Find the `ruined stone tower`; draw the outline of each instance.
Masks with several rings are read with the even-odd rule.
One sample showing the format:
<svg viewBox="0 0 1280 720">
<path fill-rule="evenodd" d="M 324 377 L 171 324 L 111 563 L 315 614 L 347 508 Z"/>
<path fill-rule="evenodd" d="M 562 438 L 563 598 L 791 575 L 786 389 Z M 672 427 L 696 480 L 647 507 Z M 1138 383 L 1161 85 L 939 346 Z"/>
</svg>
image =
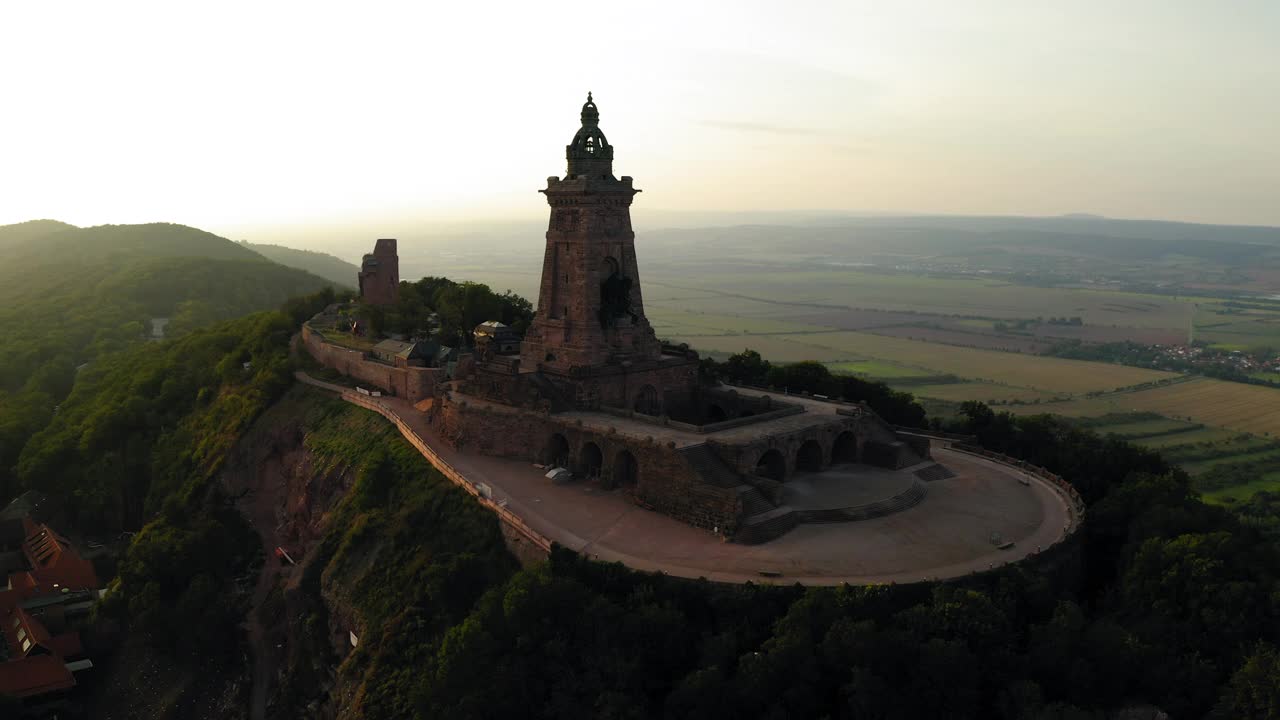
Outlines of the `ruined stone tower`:
<svg viewBox="0 0 1280 720">
<path fill-rule="evenodd" d="M 398 301 L 398 287 L 399 281 L 397 243 L 396 239 L 377 239 L 373 253 L 364 255 L 358 277 L 360 295 L 363 302 L 373 305 L 395 305 Z"/>
<path fill-rule="evenodd" d="M 615 177 L 612 169 L 613 149 L 598 126 L 599 112 L 589 93 L 581 112 L 581 126 L 566 149 L 567 167 L 565 178 L 550 177 L 544 193 L 551 208 L 536 316 L 522 344 L 521 355 L 526 366 L 537 365 L 550 372 L 567 373 L 573 369 L 654 361 L 661 357 L 661 347 L 644 313 L 629 208 L 636 191 L 631 176 Z"/>
</svg>

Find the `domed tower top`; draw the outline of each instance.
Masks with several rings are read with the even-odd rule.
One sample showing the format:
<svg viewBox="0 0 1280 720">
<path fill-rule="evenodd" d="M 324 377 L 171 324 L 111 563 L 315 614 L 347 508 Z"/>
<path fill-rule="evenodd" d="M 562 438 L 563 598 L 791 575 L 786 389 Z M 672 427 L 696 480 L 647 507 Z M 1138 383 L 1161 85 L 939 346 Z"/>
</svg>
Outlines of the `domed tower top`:
<svg viewBox="0 0 1280 720">
<path fill-rule="evenodd" d="M 567 177 L 584 176 L 597 176 L 612 177 L 613 149 L 598 126 L 599 112 L 590 92 L 581 112 L 581 126 L 566 149 L 566 157 L 568 162 Z"/>
</svg>

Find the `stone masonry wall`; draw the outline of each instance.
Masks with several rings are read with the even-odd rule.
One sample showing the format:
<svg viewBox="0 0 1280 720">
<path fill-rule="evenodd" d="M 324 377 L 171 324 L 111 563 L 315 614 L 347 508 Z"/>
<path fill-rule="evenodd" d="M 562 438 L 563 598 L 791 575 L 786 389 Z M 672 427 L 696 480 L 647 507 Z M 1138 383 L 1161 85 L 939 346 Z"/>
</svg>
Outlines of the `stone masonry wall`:
<svg viewBox="0 0 1280 720">
<path fill-rule="evenodd" d="M 563 438 L 568 456 L 568 466 L 579 476 L 585 475 L 589 443 L 599 450 L 602 463 L 601 482 L 608 486 L 615 482 L 623 453 L 629 453 L 635 462 L 637 481 L 633 494 L 639 503 L 689 524 L 731 534 L 741 511 L 736 491 L 705 484 L 674 448 L 657 443 L 650 438 L 622 434 L 605 427 L 584 426 L 551 414 L 448 396 L 437 407 L 432 417 L 443 437 L 461 450 L 544 463 L 560 460 L 551 456 L 554 436 Z"/>
<path fill-rule="evenodd" d="M 317 362 L 342 374 L 415 403 L 433 395 L 436 384 L 444 379 L 445 370 L 438 368 L 408 367 L 394 367 L 366 358 L 363 353 L 326 342 L 321 334 L 304 324 L 302 330 L 303 345 Z"/>
</svg>

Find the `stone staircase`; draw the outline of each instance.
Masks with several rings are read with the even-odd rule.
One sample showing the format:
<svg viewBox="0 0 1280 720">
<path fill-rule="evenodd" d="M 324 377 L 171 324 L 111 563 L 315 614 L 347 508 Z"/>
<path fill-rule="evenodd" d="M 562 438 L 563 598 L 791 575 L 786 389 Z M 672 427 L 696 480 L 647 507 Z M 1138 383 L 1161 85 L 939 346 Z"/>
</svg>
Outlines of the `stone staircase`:
<svg viewBox="0 0 1280 720">
<path fill-rule="evenodd" d="M 690 467 L 708 484 L 723 488 L 733 488 L 744 484 L 743 478 L 731 468 L 709 447 L 705 443 L 683 448 L 678 451 Z"/>
<path fill-rule="evenodd" d="M 781 504 L 782 500 L 783 484 L 770 478 L 754 474 L 748 474 L 743 477 L 746 482 L 757 490 L 772 503 L 775 505 Z"/>
<path fill-rule="evenodd" d="M 742 521 L 733 537 L 735 543 L 755 544 L 769 541 L 786 533 L 799 523 L 791 507 L 777 507 L 771 497 L 779 497 L 782 485 L 769 479 L 741 475 L 732 468 L 705 443 L 680 449 L 679 453 L 695 473 L 706 483 L 713 486 L 735 491 L 742 505 Z"/>
<path fill-rule="evenodd" d="M 769 511 L 748 517 L 738 529 L 733 538 L 734 542 L 742 544 L 757 544 L 770 541 L 785 534 L 795 527 L 799 522 L 796 512 L 788 506 L 782 506 Z"/>
<path fill-rule="evenodd" d="M 931 482 L 949 479 L 956 477 L 956 473 L 944 466 L 938 463 L 937 463 L 915 470 L 914 474 L 920 481 Z"/>
<path fill-rule="evenodd" d="M 762 514 L 776 509 L 775 505 L 754 488 L 747 487 L 739 493 L 739 497 L 742 501 L 743 510 L 742 515 L 743 518 L 750 518 L 756 515 Z"/>
</svg>

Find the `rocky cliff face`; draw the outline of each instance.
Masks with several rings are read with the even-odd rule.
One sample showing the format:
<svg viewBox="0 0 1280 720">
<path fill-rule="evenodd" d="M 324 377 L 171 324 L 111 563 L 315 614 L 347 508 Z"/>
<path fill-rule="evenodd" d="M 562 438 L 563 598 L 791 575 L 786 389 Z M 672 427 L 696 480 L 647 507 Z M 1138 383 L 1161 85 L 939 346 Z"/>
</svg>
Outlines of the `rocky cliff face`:
<svg viewBox="0 0 1280 720">
<path fill-rule="evenodd" d="M 334 719 L 375 717 L 404 700 L 396 674 L 410 652 L 427 652 L 439 638 L 413 636 L 414 647 L 406 649 L 395 628 L 406 623 L 426 622 L 439 630 L 462 619 L 485 589 L 504 581 L 518 565 L 506 548 L 498 520 L 441 476 L 380 417 L 313 389 L 298 387 L 267 412 L 241 440 L 228 466 L 225 483 L 261 536 L 266 562 L 257 584 L 247 628 L 254 660 L 251 719 L 308 717 Z M 297 564 L 276 556 L 281 547 Z"/>
<path fill-rule="evenodd" d="M 355 480 L 353 465 L 319 457 L 305 445 L 309 425 L 315 423 L 316 406 L 331 402 L 315 393 L 296 390 L 262 416 L 238 444 L 228 464 L 225 482 L 262 538 L 265 560 L 247 627 L 254 657 L 252 718 L 293 717 L 304 708 L 307 717 L 333 717 L 333 712 L 323 700 L 333 686 L 337 659 L 344 650 L 338 643 L 338 628 L 329 626 L 329 610 L 314 591 L 324 564 L 314 551 L 327 532 L 329 516 L 347 494 Z M 294 566 L 275 552 L 279 546 L 298 564 Z M 350 609 L 338 607 L 337 617 L 354 615 Z"/>
</svg>

